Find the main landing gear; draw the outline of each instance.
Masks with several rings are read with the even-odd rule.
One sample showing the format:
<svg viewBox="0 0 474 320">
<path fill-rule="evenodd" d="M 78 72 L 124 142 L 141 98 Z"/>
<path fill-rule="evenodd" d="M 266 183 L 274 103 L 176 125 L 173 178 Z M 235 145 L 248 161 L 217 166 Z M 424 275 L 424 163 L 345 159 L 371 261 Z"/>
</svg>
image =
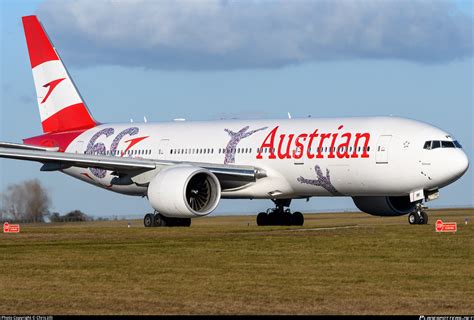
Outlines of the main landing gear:
<svg viewBox="0 0 474 320">
<path fill-rule="evenodd" d="M 423 210 L 428 208 L 424 206 L 420 203 L 418 203 L 414 212 L 410 213 L 408 216 L 408 220 L 410 224 L 427 224 L 428 222 L 428 214 Z"/>
<path fill-rule="evenodd" d="M 150 213 L 145 215 L 144 220 L 144 226 L 147 227 L 166 227 L 164 226 L 173 227 L 189 227 L 191 224 L 191 218 L 172 218 L 164 216 L 159 213 L 155 211 L 154 215 Z"/>
<path fill-rule="evenodd" d="M 291 199 L 276 199 L 271 201 L 273 201 L 277 207 L 268 209 L 266 212 L 260 212 L 257 216 L 257 226 L 289 226 L 293 225 L 298 226 L 302 226 L 304 223 L 304 218 L 302 212 L 297 212 L 291 213 L 289 206 L 291 202 Z M 289 207 L 286 210 L 285 207 Z"/>
</svg>

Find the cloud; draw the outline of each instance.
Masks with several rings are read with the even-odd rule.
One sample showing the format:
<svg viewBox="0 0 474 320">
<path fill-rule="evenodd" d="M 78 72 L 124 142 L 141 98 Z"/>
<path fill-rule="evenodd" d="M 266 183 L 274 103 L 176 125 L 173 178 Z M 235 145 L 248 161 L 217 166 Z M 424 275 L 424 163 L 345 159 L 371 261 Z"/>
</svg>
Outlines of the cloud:
<svg viewBox="0 0 474 320">
<path fill-rule="evenodd" d="M 214 70 L 260 68 L 274 68 L 313 61 L 364 59 L 397 59 L 421 63 L 442 63 L 473 56 L 473 18 L 459 11 L 453 2 L 416 0 L 412 1 L 336 1 L 332 0 L 310 1 L 205 0 L 195 1 L 162 0 L 158 1 L 136 0 L 109 1 L 83 0 L 70 1 L 56 0 L 47 0 L 39 7 L 38 14 L 49 34 L 68 63 L 84 66 L 105 64 L 142 67 L 155 69 Z"/>
<path fill-rule="evenodd" d="M 31 104 L 36 101 L 35 100 L 31 94 L 21 94 L 17 96 L 18 101 L 19 101 L 24 104 Z"/>
</svg>

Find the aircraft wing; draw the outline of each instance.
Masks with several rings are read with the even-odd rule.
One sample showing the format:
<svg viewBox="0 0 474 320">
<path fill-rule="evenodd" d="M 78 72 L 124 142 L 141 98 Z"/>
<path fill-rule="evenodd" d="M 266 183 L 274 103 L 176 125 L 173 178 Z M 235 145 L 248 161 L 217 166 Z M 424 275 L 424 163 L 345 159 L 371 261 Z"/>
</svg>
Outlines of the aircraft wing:
<svg viewBox="0 0 474 320">
<path fill-rule="evenodd" d="M 133 182 L 141 184 L 147 184 L 153 175 L 147 175 L 134 181 L 134 177 L 142 174 L 148 172 L 168 166 L 183 164 L 191 165 L 207 169 L 215 174 L 220 181 L 222 189 L 231 189 L 240 187 L 261 178 L 267 176 L 263 170 L 250 166 L 239 166 L 209 163 L 157 160 L 123 157 L 84 154 L 60 152 L 47 150 L 49 148 L 32 147 L 25 145 L 15 144 L 0 142 L 0 158 L 6 158 L 39 162 L 43 164 L 41 171 L 53 171 L 65 169 L 72 167 L 93 168 L 98 168 L 113 171 L 112 174 L 118 176 L 117 184 L 122 183 L 128 184 Z"/>
<path fill-rule="evenodd" d="M 50 147 L 52 148 L 44 147 L 34 146 L 22 144 L 8 142 L 4 142 L 0 141 L 0 148 L 20 149 L 25 150 L 31 150 L 50 151 L 57 151 L 60 149 L 57 147 Z"/>
</svg>

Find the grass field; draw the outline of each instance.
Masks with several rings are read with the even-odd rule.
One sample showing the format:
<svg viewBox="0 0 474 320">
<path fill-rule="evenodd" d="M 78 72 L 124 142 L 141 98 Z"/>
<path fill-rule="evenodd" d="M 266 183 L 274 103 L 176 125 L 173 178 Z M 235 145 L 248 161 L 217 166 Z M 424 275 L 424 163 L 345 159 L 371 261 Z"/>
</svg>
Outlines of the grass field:
<svg viewBox="0 0 474 320">
<path fill-rule="evenodd" d="M 21 234 L 0 234 L 0 304 L 2 314 L 415 314 L 474 314 L 474 209 L 430 211 L 430 225 L 408 225 L 406 217 L 381 218 L 359 213 L 340 213 L 305 215 L 305 227 L 257 227 L 253 216 L 212 217 L 193 220 L 192 228 L 143 228 L 141 221 L 133 221 L 130 229 L 125 221 L 74 223 L 43 225 L 22 225 Z M 458 223 L 458 232 L 454 234 L 436 234 L 434 225 L 437 218 Z M 470 219 L 466 226 L 464 218 Z"/>
</svg>

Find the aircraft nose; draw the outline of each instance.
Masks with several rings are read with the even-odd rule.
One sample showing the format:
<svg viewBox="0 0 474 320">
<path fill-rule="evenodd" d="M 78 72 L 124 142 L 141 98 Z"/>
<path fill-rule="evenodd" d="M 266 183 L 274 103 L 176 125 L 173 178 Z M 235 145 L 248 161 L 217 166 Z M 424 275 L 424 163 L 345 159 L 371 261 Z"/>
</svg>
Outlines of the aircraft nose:
<svg viewBox="0 0 474 320">
<path fill-rule="evenodd" d="M 452 160 L 451 167 L 456 179 L 460 178 L 467 170 L 469 166 L 469 160 L 467 156 L 464 151 L 460 150 L 458 151 L 460 151 Z"/>
</svg>

